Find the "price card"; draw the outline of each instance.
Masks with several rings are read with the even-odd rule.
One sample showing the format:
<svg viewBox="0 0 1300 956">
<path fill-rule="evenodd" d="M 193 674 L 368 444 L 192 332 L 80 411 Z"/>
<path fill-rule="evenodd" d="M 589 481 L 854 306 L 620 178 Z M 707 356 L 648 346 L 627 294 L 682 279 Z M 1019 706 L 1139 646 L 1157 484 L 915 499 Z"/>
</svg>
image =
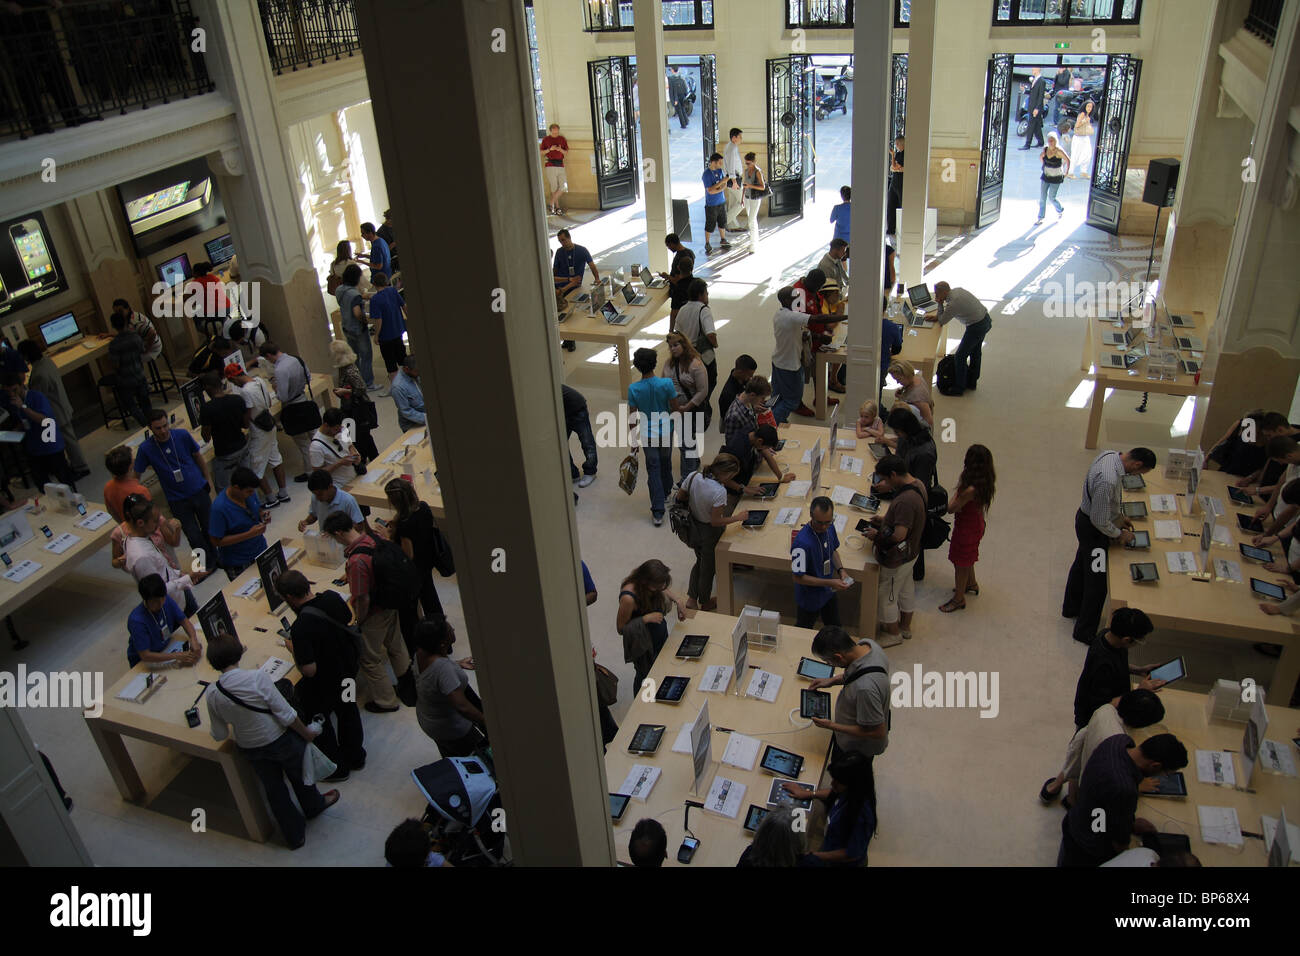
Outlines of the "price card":
<svg viewBox="0 0 1300 956">
<path fill-rule="evenodd" d="M 24 580 L 41 569 L 41 564 L 29 560 L 25 560 L 15 564 L 15 566 L 4 573 L 3 577 L 8 580 L 17 583 Z"/>
<path fill-rule="evenodd" d="M 62 554 L 69 550 L 81 541 L 81 538 L 71 533 L 66 532 L 53 539 L 45 545 L 45 549 L 55 554 Z"/>
<path fill-rule="evenodd" d="M 112 517 L 106 512 L 102 510 L 96 510 L 88 514 L 83 518 L 76 522 L 76 526 L 84 528 L 88 530 L 97 530 L 112 521 Z"/>
</svg>

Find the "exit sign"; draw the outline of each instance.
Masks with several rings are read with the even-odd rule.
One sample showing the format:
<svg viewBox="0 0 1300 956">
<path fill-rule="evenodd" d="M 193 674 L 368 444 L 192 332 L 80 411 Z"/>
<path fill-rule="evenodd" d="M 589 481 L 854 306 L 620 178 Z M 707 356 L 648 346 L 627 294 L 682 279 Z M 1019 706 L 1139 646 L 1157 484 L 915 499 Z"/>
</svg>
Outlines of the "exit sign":
<svg viewBox="0 0 1300 956">
<path fill-rule="evenodd" d="M 1070 44 L 1067 40 L 1062 42 L 1058 42 L 1054 44 L 1054 48 L 1059 49 L 1070 49 Z"/>
</svg>

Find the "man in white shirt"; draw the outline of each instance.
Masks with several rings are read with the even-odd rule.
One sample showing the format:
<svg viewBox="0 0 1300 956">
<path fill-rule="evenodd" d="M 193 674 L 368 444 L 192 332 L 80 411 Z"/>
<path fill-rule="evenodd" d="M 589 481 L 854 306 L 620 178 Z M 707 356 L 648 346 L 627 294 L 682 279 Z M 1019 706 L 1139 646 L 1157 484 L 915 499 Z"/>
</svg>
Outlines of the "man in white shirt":
<svg viewBox="0 0 1300 956">
<path fill-rule="evenodd" d="M 371 533 L 368 525 L 359 505 L 351 494 L 334 484 L 328 472 L 318 469 L 309 475 L 308 488 L 312 495 L 312 499 L 309 504 L 310 512 L 307 518 L 298 523 L 298 532 L 303 532 L 311 525 L 319 523 L 323 525 L 325 518 L 337 511 L 343 512 L 351 518 L 358 533 L 363 534 Z"/>
<path fill-rule="evenodd" d="M 708 287 L 705 280 L 697 278 L 691 281 L 687 291 L 691 299 L 679 309 L 675 318 L 670 318 L 670 331 L 679 331 L 692 343 L 705 366 L 708 378 L 708 391 L 704 403 L 705 423 L 706 429 L 712 417 L 712 409 L 709 403 L 717 382 L 716 350 L 718 342 L 713 316 L 709 306 Z"/>
<path fill-rule="evenodd" d="M 775 347 L 772 357 L 771 390 L 778 397 L 773 407 L 773 415 L 778 424 L 786 423 L 791 413 L 803 403 L 804 384 L 801 357 L 801 344 L 811 315 L 793 310 L 795 291 L 791 285 L 778 290 L 777 296 L 780 306 L 773 319 Z M 818 315 L 817 320 L 829 326 L 843 320 L 844 316 Z"/>
<path fill-rule="evenodd" d="M 248 441 L 246 464 L 261 481 L 262 500 L 271 501 L 273 496 L 266 475 L 268 467 L 273 472 L 279 490 L 273 497 L 282 503 L 290 500 L 283 461 L 278 448 L 278 433 L 273 424 L 267 431 L 259 422 L 265 424 L 271 414 L 270 409 L 273 400 L 270 388 L 263 379 L 250 376 L 247 371 L 232 363 L 225 371 L 228 381 L 237 389 L 250 413 L 250 426 L 247 433 Z"/>
<path fill-rule="evenodd" d="M 354 466 L 360 463 L 361 458 L 354 445 L 344 440 L 350 436 L 343 436 L 343 417 L 340 408 L 329 408 L 323 413 L 321 426 L 312 436 L 309 452 L 309 460 L 312 470 L 321 469 L 328 472 L 334 484 L 340 488 L 344 487 L 356 474 Z"/>
<path fill-rule="evenodd" d="M 730 141 L 723 154 L 723 171 L 737 188 L 725 188 L 726 208 L 726 229 L 739 229 L 738 216 L 743 206 L 743 188 L 744 166 L 741 149 L 743 137 L 741 128 L 732 128 L 729 132 Z"/>
<path fill-rule="evenodd" d="M 275 391 L 282 405 L 281 420 L 284 415 L 284 407 L 309 398 L 308 390 L 310 374 L 302 359 L 280 350 L 274 342 L 266 341 L 259 350 L 260 355 L 271 363 Z M 290 435 L 299 451 L 302 459 L 303 471 L 295 477 L 294 482 L 306 483 L 311 467 L 309 451 L 313 436 L 310 429 Z"/>
</svg>

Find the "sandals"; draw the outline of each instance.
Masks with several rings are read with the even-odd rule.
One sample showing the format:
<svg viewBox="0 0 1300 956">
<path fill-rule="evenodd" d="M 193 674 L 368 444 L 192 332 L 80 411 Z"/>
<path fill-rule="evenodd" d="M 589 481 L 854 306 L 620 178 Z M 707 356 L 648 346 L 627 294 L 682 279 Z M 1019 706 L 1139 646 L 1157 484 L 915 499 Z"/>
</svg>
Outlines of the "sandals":
<svg viewBox="0 0 1300 956">
<path fill-rule="evenodd" d="M 950 599 L 949 601 L 939 607 L 940 612 L 951 613 L 957 611 L 963 610 L 967 607 L 964 601 L 959 604 L 955 602 L 955 599 Z"/>
<path fill-rule="evenodd" d="M 965 589 L 965 593 L 974 595 L 979 596 L 980 591 L 978 586 L 969 586 Z"/>
<path fill-rule="evenodd" d="M 1061 796 L 1063 790 L 1059 790 L 1055 793 L 1049 792 L 1048 787 L 1057 778 L 1053 777 L 1046 780 L 1040 789 L 1039 798 L 1044 804 L 1050 804 L 1056 801 L 1057 798 Z"/>
</svg>

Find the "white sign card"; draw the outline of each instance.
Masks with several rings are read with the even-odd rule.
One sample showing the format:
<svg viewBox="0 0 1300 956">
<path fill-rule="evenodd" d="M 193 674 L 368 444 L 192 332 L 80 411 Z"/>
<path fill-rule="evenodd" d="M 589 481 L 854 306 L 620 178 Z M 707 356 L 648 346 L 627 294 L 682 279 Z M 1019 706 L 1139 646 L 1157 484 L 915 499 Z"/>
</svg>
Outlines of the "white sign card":
<svg viewBox="0 0 1300 956">
<path fill-rule="evenodd" d="M 694 774 L 694 783 L 693 792 L 698 794 L 702 783 L 702 779 L 711 762 L 711 729 L 707 700 L 702 706 L 691 728 L 691 746 Z"/>
</svg>

